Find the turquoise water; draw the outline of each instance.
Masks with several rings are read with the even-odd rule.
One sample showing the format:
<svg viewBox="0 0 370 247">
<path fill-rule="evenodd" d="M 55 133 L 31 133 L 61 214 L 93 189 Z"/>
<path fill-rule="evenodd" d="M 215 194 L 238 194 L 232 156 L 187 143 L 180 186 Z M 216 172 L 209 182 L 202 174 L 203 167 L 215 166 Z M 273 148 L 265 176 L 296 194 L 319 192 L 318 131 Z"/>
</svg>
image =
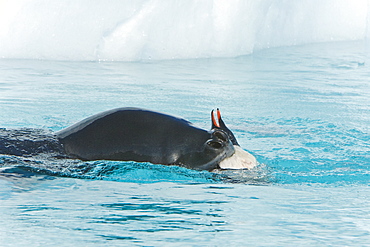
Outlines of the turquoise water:
<svg viewBox="0 0 370 247">
<path fill-rule="evenodd" d="M 210 110 L 219 107 L 227 124 L 233 131 L 241 146 L 255 155 L 262 165 L 251 171 L 231 171 L 214 174 L 181 168 L 130 162 L 82 162 L 70 160 L 58 162 L 37 157 L 27 159 L 4 155 L 0 156 L 0 217 L 3 223 L 0 227 L 1 246 L 74 246 L 78 245 L 141 246 L 191 245 L 196 246 L 250 245 L 255 246 L 349 246 L 366 246 L 370 241 L 370 211 L 368 204 L 370 197 L 370 82 L 369 52 L 363 42 L 327 43 L 262 50 L 251 55 L 232 58 L 129 62 L 88 62 L 0 59 L 0 126 L 6 128 L 40 128 L 57 131 L 95 113 L 117 107 L 130 106 L 147 108 L 182 117 L 203 128 L 210 128 Z"/>
</svg>

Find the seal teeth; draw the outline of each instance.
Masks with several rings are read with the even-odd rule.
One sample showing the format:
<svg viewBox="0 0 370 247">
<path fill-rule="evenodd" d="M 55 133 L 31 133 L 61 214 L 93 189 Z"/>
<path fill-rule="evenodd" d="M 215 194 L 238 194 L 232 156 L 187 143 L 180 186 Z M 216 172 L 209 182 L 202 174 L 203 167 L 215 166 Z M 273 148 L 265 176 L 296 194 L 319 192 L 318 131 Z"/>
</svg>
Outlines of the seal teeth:
<svg viewBox="0 0 370 247">
<path fill-rule="evenodd" d="M 211 113 L 211 117 L 213 125 L 219 128 L 220 128 L 219 122 L 218 124 L 214 116 L 214 110 L 212 110 Z"/>
</svg>

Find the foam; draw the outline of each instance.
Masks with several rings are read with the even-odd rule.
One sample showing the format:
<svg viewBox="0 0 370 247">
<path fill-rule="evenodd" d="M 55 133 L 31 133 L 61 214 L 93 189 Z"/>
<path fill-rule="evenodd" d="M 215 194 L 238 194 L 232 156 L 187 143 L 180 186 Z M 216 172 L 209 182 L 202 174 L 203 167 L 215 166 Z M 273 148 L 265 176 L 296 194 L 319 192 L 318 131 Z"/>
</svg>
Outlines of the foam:
<svg viewBox="0 0 370 247">
<path fill-rule="evenodd" d="M 119 0 L 103 1 L 75 0 L 54 1 L 38 0 L 16 0 L 12 1 L 0 0 L 0 57 L 7 58 L 72 60 L 99 60 L 132 61 L 152 59 L 179 59 L 213 57 L 231 57 L 249 54 L 256 50 L 272 47 L 296 45 L 318 42 L 354 40 L 362 40 L 369 36 L 370 28 L 368 0 L 287 0 L 283 1 L 263 0 L 182 0 L 178 1 L 164 0 Z"/>
</svg>

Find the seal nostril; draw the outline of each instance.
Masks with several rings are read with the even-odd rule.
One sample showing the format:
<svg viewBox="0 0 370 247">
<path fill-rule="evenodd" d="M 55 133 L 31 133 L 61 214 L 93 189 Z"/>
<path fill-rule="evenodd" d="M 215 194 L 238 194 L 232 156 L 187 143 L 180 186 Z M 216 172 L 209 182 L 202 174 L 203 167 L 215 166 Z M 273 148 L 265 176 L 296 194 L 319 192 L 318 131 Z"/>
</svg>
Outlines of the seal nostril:
<svg viewBox="0 0 370 247">
<path fill-rule="evenodd" d="M 225 133 L 221 132 L 222 131 L 218 131 L 214 133 L 214 136 L 221 140 L 221 141 L 225 142 L 229 139 L 228 138 Z"/>
<path fill-rule="evenodd" d="M 211 147 L 217 149 L 219 149 L 223 147 L 223 146 L 220 142 L 214 141 L 208 141 L 207 144 Z"/>
</svg>

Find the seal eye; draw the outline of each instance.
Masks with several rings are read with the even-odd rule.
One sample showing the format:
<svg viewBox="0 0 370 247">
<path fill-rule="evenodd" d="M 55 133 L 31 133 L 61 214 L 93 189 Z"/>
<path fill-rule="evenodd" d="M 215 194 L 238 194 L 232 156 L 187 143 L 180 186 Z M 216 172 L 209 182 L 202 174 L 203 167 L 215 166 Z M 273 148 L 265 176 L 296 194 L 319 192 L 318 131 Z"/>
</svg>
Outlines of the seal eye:
<svg viewBox="0 0 370 247">
<path fill-rule="evenodd" d="M 220 142 L 216 141 L 208 141 L 207 144 L 208 145 L 213 148 L 218 149 L 222 148 L 222 144 Z"/>
<path fill-rule="evenodd" d="M 215 133 L 214 131 L 214 136 L 221 140 L 221 141 L 226 142 L 227 142 L 228 138 L 225 133 L 224 133 L 220 131 L 216 131 Z"/>
</svg>

